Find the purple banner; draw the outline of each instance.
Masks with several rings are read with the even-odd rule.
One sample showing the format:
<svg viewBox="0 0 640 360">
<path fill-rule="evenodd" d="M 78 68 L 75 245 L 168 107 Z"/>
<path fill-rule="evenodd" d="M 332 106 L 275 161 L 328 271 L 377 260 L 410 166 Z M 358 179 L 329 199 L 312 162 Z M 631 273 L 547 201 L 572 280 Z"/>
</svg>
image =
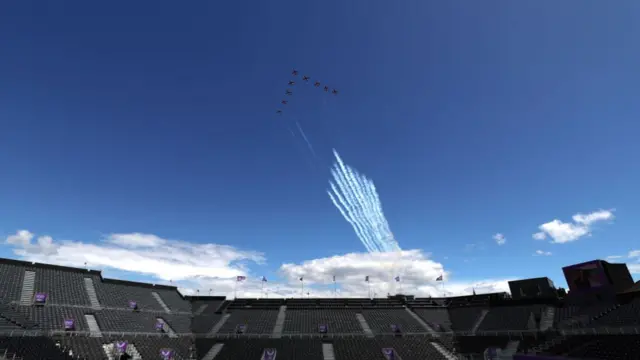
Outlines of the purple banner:
<svg viewBox="0 0 640 360">
<path fill-rule="evenodd" d="M 35 302 L 39 304 L 43 304 L 46 303 L 47 298 L 47 294 L 45 293 L 36 293 L 35 296 Z"/>
<path fill-rule="evenodd" d="M 116 351 L 118 351 L 120 353 L 125 353 L 128 345 L 127 341 L 116 341 Z"/>
<path fill-rule="evenodd" d="M 159 330 L 164 330 L 164 322 L 163 322 L 159 320 L 157 320 L 155 327 L 155 329 L 161 331 Z"/>
<path fill-rule="evenodd" d="M 394 360 L 395 358 L 395 352 L 393 348 L 383 348 L 382 351 L 383 354 L 387 360 Z"/>
<path fill-rule="evenodd" d="M 68 320 L 64 320 L 64 326 L 65 330 L 73 330 L 75 329 L 74 320 L 72 319 L 66 319 Z"/>
<path fill-rule="evenodd" d="M 277 352 L 275 348 L 268 348 L 264 350 L 263 353 L 261 360 L 275 360 Z"/>
<path fill-rule="evenodd" d="M 328 329 L 328 326 L 325 324 L 320 324 L 319 327 L 319 332 L 322 333 L 327 333 Z"/>
<path fill-rule="evenodd" d="M 172 359 L 173 353 L 173 351 L 174 350 L 165 348 L 160 350 L 160 354 L 161 358 L 165 360 L 169 360 Z"/>
<path fill-rule="evenodd" d="M 137 309 L 137 302 L 135 301 L 129 301 L 129 307 L 132 309 Z"/>
</svg>

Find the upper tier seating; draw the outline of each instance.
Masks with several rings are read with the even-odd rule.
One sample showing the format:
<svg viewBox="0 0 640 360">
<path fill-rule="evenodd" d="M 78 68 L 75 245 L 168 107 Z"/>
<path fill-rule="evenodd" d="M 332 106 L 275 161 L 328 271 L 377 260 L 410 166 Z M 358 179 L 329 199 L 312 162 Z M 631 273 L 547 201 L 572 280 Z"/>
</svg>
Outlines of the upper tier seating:
<svg viewBox="0 0 640 360">
<path fill-rule="evenodd" d="M 271 334 L 275 325 L 275 321 L 278 314 L 278 310 L 235 310 L 230 311 L 231 315 L 218 332 L 220 334 L 231 334 L 236 333 L 236 329 L 238 325 L 246 325 L 246 334 Z"/>
<path fill-rule="evenodd" d="M 318 333 L 318 328 L 320 324 L 327 325 L 328 333 L 349 333 L 362 334 L 363 330 L 356 317 L 356 311 L 352 310 L 336 309 L 320 309 L 298 310 L 291 310 L 287 309 L 283 332 L 285 334 L 314 333 Z"/>
</svg>

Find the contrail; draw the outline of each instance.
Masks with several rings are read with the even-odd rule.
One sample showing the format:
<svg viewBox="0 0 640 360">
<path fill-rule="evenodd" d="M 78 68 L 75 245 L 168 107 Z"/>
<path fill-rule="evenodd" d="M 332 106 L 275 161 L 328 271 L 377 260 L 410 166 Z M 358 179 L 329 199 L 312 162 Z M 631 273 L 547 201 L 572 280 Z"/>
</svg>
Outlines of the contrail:
<svg viewBox="0 0 640 360">
<path fill-rule="evenodd" d="M 306 136 L 301 126 L 298 121 L 296 121 L 296 125 L 299 131 L 307 145 L 313 156 L 317 158 L 317 156 L 314 149 L 312 145 Z"/>
<path fill-rule="evenodd" d="M 345 220 L 351 224 L 356 234 L 368 252 L 397 252 L 401 250 L 391 231 L 387 220 L 382 209 L 382 205 L 373 182 L 369 179 L 344 163 L 337 152 L 333 150 L 336 161 L 331 171 L 333 181 L 329 181 L 331 190 L 327 191 L 330 198 Z"/>
</svg>

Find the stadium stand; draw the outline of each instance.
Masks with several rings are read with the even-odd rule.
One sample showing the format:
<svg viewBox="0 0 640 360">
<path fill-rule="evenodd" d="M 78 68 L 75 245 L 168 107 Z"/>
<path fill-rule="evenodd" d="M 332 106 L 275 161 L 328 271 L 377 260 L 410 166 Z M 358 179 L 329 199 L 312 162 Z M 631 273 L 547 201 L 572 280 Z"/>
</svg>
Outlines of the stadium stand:
<svg viewBox="0 0 640 360">
<path fill-rule="evenodd" d="M 383 308 L 381 309 L 363 309 L 362 313 L 367 322 L 374 333 L 390 333 L 392 324 L 398 326 L 402 332 L 415 332 L 413 333 L 425 332 L 425 329 L 403 309 L 387 309 Z"/>
<path fill-rule="evenodd" d="M 59 269 L 46 267 L 44 268 L 31 268 L 36 274 L 34 291 L 47 294 L 47 304 L 74 305 L 90 306 L 90 303 L 84 285 L 83 279 L 86 272 L 79 269 Z"/>
<path fill-rule="evenodd" d="M 25 266 L 21 266 L 13 263 L 10 260 L 6 263 L 0 263 L 0 279 L 2 279 L 2 287 L 0 287 L 0 303 L 7 303 L 19 300 L 22 286 L 22 278 L 25 270 Z"/>
<path fill-rule="evenodd" d="M 478 321 L 483 311 L 488 309 L 479 307 L 472 306 L 474 307 L 462 307 L 452 308 L 449 310 L 449 314 L 451 321 L 451 327 L 453 331 L 457 331 L 466 332 L 471 331 L 474 326 Z"/>
<path fill-rule="evenodd" d="M 327 325 L 327 332 L 331 333 L 352 334 L 362 334 L 363 330 L 355 317 L 357 313 L 353 310 L 335 309 L 303 309 L 298 310 L 287 310 L 283 334 L 304 334 L 317 333 L 321 324 Z"/>
<path fill-rule="evenodd" d="M 495 358 L 510 359 L 517 353 L 562 356 L 575 359 L 638 360 L 640 352 L 640 288 L 637 283 L 617 296 L 615 301 L 605 295 L 601 301 L 590 293 L 570 292 L 566 297 L 513 299 L 502 293 L 443 298 L 416 298 L 400 295 L 382 299 L 227 299 L 213 296 L 182 296 L 175 287 L 108 279 L 104 279 L 99 271 L 0 259 L 0 359 L 29 360 L 52 359 L 112 360 L 125 353 L 130 359 L 266 360 L 274 359 L 336 360 L 394 359 L 407 360 L 439 360 Z"/>
<path fill-rule="evenodd" d="M 490 309 L 480 324 L 479 323 L 478 331 L 496 331 L 505 329 L 514 330 L 532 330 L 536 329 L 535 317 L 539 318 L 543 307 L 533 305 L 535 306 L 508 306 Z"/>
<path fill-rule="evenodd" d="M 273 309 L 257 309 L 247 310 L 235 309 L 230 311 L 231 315 L 218 332 L 218 334 L 235 334 L 238 330 L 238 326 L 245 326 L 244 333 L 247 334 L 271 334 L 273 330 L 278 311 Z"/>
</svg>

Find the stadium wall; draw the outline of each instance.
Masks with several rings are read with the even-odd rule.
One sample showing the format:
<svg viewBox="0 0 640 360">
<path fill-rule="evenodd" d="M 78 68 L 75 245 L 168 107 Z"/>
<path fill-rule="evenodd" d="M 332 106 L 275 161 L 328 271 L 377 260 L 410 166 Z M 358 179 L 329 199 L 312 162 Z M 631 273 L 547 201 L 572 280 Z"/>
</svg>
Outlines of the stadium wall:
<svg viewBox="0 0 640 360">
<path fill-rule="evenodd" d="M 542 277 L 536 278 L 512 281 L 508 282 L 512 299 L 539 298 L 557 298 L 557 293 L 552 281 L 547 277 Z"/>
<path fill-rule="evenodd" d="M 603 260 L 602 264 L 606 275 L 613 287 L 615 291 L 619 293 L 627 290 L 634 285 L 633 279 L 630 273 L 626 264 L 611 264 Z"/>
</svg>

